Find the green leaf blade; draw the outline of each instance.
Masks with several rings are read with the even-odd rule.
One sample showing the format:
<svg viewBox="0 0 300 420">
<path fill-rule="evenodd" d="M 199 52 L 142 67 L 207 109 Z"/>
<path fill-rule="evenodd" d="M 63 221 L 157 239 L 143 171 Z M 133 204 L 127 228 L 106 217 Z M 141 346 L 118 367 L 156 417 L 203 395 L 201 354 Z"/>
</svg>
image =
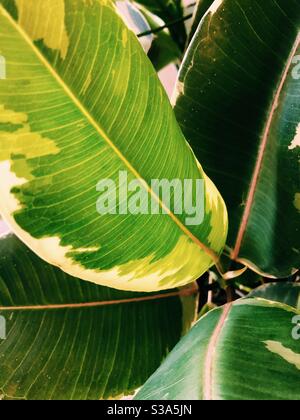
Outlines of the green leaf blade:
<svg viewBox="0 0 300 420">
<path fill-rule="evenodd" d="M 32 2 L 17 0 L 17 22 L 1 5 L 1 50 L 7 61 L 8 80 L 1 80 L 0 107 L 1 122 L 10 125 L 10 132 L 3 128 L 0 135 L 0 159 L 1 173 L 5 182 L 1 183 L 1 213 L 17 235 L 44 260 L 61 268 L 70 275 L 99 284 L 125 290 L 147 291 L 167 289 L 192 282 L 217 260 L 223 248 L 227 232 L 227 216 L 225 206 L 218 192 L 198 166 L 181 132 L 167 98 L 155 72 L 133 33 L 126 28 L 112 2 L 92 0 L 88 5 L 80 0 L 58 1 L 58 7 L 53 8 L 53 3 L 39 0 L 39 8 Z M 118 183 L 120 172 L 128 172 L 128 181 L 141 177 L 148 187 L 153 179 L 204 179 L 206 184 L 206 211 L 204 223 L 189 230 L 184 227 L 185 215 L 111 215 L 99 215 L 96 206 L 99 196 L 96 187 L 100 180 L 109 179 Z M 56 14 L 56 29 L 43 24 L 42 16 Z M 146 187 L 147 199 L 153 198 L 153 192 Z"/>
<path fill-rule="evenodd" d="M 174 349 L 160 368 L 147 382 L 135 398 L 141 400 L 155 399 L 182 400 L 196 399 L 204 400 L 298 400 L 300 395 L 299 379 L 300 375 L 300 365 L 299 342 L 293 338 L 292 332 L 295 327 L 294 319 L 300 312 L 291 307 L 270 301 L 252 298 L 240 301 L 212 311 L 202 318 Z"/>
<path fill-rule="evenodd" d="M 300 310 L 300 283 L 288 283 L 284 282 L 282 283 L 274 283 L 266 284 L 260 287 L 259 287 L 249 294 L 249 297 L 266 299 L 268 300 L 282 303 Z"/>
<path fill-rule="evenodd" d="M 45 263 L 23 245 L 16 237 L 10 235 L 0 238 L 0 315 L 6 319 L 6 340 L 0 340 L 0 394 L 4 399 L 55 400 L 94 400 L 111 398 L 130 394 L 143 384 L 152 372 L 158 367 L 165 356 L 178 341 L 182 333 L 192 323 L 192 317 L 185 315 L 186 298 L 190 309 L 195 305 L 195 289 L 191 293 L 179 292 L 170 294 L 150 295 L 122 292 L 98 286 L 70 277 L 61 271 Z"/>
<path fill-rule="evenodd" d="M 295 76 L 294 56 L 299 56 L 300 7 L 298 2 L 292 1 L 226 1 L 215 2 L 203 19 L 190 47 L 181 71 L 175 111 L 184 133 L 204 167 L 220 190 L 228 207 L 230 223 L 228 244 L 232 251 L 232 258 L 242 262 L 257 272 L 266 276 L 283 278 L 295 273 L 300 264 L 299 253 L 300 248 L 298 196 L 300 184 L 298 134 L 299 116 L 299 78 Z M 286 28 L 282 35 L 281 27 Z"/>
</svg>

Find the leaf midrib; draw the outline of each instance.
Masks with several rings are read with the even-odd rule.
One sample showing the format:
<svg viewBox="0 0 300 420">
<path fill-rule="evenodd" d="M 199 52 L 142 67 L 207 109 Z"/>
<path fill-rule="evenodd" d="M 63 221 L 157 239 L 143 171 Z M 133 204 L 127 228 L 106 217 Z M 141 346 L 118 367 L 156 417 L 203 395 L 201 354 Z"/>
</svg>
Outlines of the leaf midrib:
<svg viewBox="0 0 300 420">
<path fill-rule="evenodd" d="M 227 320 L 233 305 L 233 302 L 229 303 L 222 308 L 222 312 L 217 324 L 215 327 L 209 342 L 206 352 L 206 356 L 204 362 L 204 376 L 203 395 L 203 399 L 207 401 L 213 400 L 213 379 L 216 350 L 220 336 L 223 330 L 223 328 Z"/>
<path fill-rule="evenodd" d="M 94 308 L 98 307 L 119 305 L 124 304 L 136 303 L 147 302 L 155 300 L 159 300 L 171 298 L 176 297 L 186 297 L 193 296 L 198 294 L 198 288 L 196 284 L 192 287 L 189 287 L 185 289 L 178 291 L 167 293 L 141 297 L 137 298 L 132 298 L 115 300 L 107 301 L 89 302 L 81 303 L 59 304 L 37 305 L 8 306 L 0 307 L 0 311 L 37 311 L 48 310 L 71 309 Z"/>
<path fill-rule="evenodd" d="M 262 140 L 260 145 L 257 159 L 250 185 L 245 207 L 241 220 L 241 222 L 234 248 L 232 252 L 232 259 L 238 261 L 240 253 L 247 228 L 250 218 L 261 173 L 263 165 L 265 154 L 270 136 L 270 132 L 272 127 L 273 119 L 279 104 L 281 94 L 283 90 L 292 62 L 300 43 L 300 32 L 298 32 L 296 39 L 286 65 L 283 72 L 270 109 L 270 113 L 263 133 Z"/>
<path fill-rule="evenodd" d="M 13 26 L 34 52 L 43 65 L 47 68 L 50 73 L 63 89 L 65 92 L 78 108 L 93 127 L 115 153 L 136 179 L 142 180 L 142 184 L 149 194 L 157 201 L 161 208 L 166 212 L 185 235 L 186 235 L 208 255 L 217 265 L 220 259 L 216 253 L 197 238 L 176 216 L 160 199 L 144 179 L 117 147 L 116 147 L 104 130 L 99 125 L 92 116 L 62 79 L 34 44 L 27 34 L 23 29 L 4 8 L 0 3 L 0 10 L 3 16 L 6 17 L 11 24 Z"/>
</svg>

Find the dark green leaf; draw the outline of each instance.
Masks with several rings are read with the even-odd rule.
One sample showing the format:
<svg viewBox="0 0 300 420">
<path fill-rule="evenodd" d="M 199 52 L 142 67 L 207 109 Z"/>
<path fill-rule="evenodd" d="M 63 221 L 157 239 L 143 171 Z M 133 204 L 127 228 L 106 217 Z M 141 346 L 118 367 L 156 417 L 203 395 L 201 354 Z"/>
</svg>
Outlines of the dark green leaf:
<svg viewBox="0 0 300 420">
<path fill-rule="evenodd" d="M 78 399 L 83 400 L 116 397 L 123 394 L 128 394 L 141 386 L 159 365 L 164 357 L 180 338 L 181 334 L 191 323 L 191 313 L 195 303 L 192 293 L 180 292 L 191 296 L 146 295 L 122 292 L 90 284 L 71 277 L 42 261 L 13 236 L 7 236 L 0 239 L 0 315 L 6 319 L 7 339 L 0 341 L 0 399 L 17 398 L 33 400 L 40 399 Z"/>
<path fill-rule="evenodd" d="M 233 304 L 213 310 L 203 317 L 175 348 L 155 374 L 149 379 L 137 396 L 137 400 L 198 400 L 300 400 L 300 355 L 299 350 L 300 328 L 296 324 L 300 317 L 300 312 L 293 308 L 282 304 L 260 299 L 242 299 Z"/>
<path fill-rule="evenodd" d="M 201 23 L 191 45 L 180 74 L 179 93 L 175 110 L 178 119 L 197 156 L 222 193 L 229 210 L 230 224 L 229 243 L 232 259 L 242 262 L 261 274 L 278 277 L 288 277 L 300 267 L 300 130 L 300 74 L 299 70 L 300 54 L 300 2 L 296 0 L 217 0 Z"/>
<path fill-rule="evenodd" d="M 266 299 L 272 301 L 283 303 L 296 308 L 296 309 L 300 310 L 300 283 L 294 283 L 285 282 L 281 283 L 270 283 L 262 286 L 250 293 L 249 297 L 253 297 Z"/>
<path fill-rule="evenodd" d="M 195 33 L 203 17 L 215 0 L 198 0 L 194 16 L 193 21 L 192 27 L 189 36 L 189 40 L 190 42 Z"/>
</svg>

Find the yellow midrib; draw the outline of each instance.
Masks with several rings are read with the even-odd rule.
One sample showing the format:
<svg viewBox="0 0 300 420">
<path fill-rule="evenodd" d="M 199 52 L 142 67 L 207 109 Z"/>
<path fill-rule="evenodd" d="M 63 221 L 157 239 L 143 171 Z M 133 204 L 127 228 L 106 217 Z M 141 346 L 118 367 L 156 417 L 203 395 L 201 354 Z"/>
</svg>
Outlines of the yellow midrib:
<svg viewBox="0 0 300 420">
<path fill-rule="evenodd" d="M 95 129 L 116 154 L 136 179 L 140 179 L 149 194 L 158 202 L 160 206 L 171 218 L 181 230 L 184 233 L 210 257 L 214 263 L 218 264 L 219 258 L 215 252 L 203 243 L 195 236 L 190 231 L 176 216 L 173 212 L 171 212 L 155 193 L 148 184 L 122 153 L 114 144 L 106 133 L 99 125 L 73 93 L 71 90 L 57 73 L 39 50 L 33 43 L 27 34 L 23 29 L 4 8 L 1 4 L 0 7 L 0 11 L 8 20 L 35 53 L 40 61 L 44 65 L 70 98 Z"/>
</svg>

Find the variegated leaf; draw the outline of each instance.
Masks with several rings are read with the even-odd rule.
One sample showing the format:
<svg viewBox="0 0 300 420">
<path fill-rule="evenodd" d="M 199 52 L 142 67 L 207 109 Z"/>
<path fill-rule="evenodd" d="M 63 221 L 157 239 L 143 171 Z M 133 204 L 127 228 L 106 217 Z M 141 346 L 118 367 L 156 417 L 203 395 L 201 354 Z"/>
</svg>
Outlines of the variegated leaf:
<svg viewBox="0 0 300 420">
<path fill-rule="evenodd" d="M 7 78 L 0 81 L 0 212 L 19 237 L 42 258 L 78 278 L 120 289 L 143 291 L 166 289 L 186 284 L 193 281 L 217 261 L 224 245 L 227 232 L 227 216 L 225 206 L 217 190 L 198 165 L 181 132 L 167 98 L 154 70 L 134 34 L 127 28 L 111 0 L 0 0 L 0 53 L 6 58 Z M 117 214 L 100 215 L 96 208 L 98 197 L 97 184 L 105 178 L 118 183 L 120 172 L 126 172 L 128 180 L 141 179 L 141 192 L 168 214 L 123 214 L 115 207 Z M 150 187 L 152 178 L 170 180 L 203 179 L 205 183 L 205 214 L 203 224 L 186 227 L 186 213 L 176 215 L 164 207 L 163 203 Z"/>
<path fill-rule="evenodd" d="M 113 398 L 132 393 L 146 381 L 191 324 L 195 313 L 197 289 L 192 286 L 180 291 L 162 292 L 158 294 L 140 294 L 114 290 L 84 282 L 68 276 L 60 270 L 42 261 L 14 236 L 1 236 L 0 243 L 0 399 L 57 400 L 93 400 Z"/>
<path fill-rule="evenodd" d="M 250 293 L 249 297 L 254 297 L 266 299 L 272 301 L 283 303 L 296 308 L 296 309 L 300 310 L 300 283 L 295 283 L 284 282 L 280 283 L 270 283 L 259 287 Z"/>
<path fill-rule="evenodd" d="M 159 369 L 147 382 L 135 399 L 144 400 L 271 400 L 300 400 L 300 311 L 290 306 L 260 298 L 243 299 L 212 311 L 202 318 L 174 349 Z"/>
</svg>

